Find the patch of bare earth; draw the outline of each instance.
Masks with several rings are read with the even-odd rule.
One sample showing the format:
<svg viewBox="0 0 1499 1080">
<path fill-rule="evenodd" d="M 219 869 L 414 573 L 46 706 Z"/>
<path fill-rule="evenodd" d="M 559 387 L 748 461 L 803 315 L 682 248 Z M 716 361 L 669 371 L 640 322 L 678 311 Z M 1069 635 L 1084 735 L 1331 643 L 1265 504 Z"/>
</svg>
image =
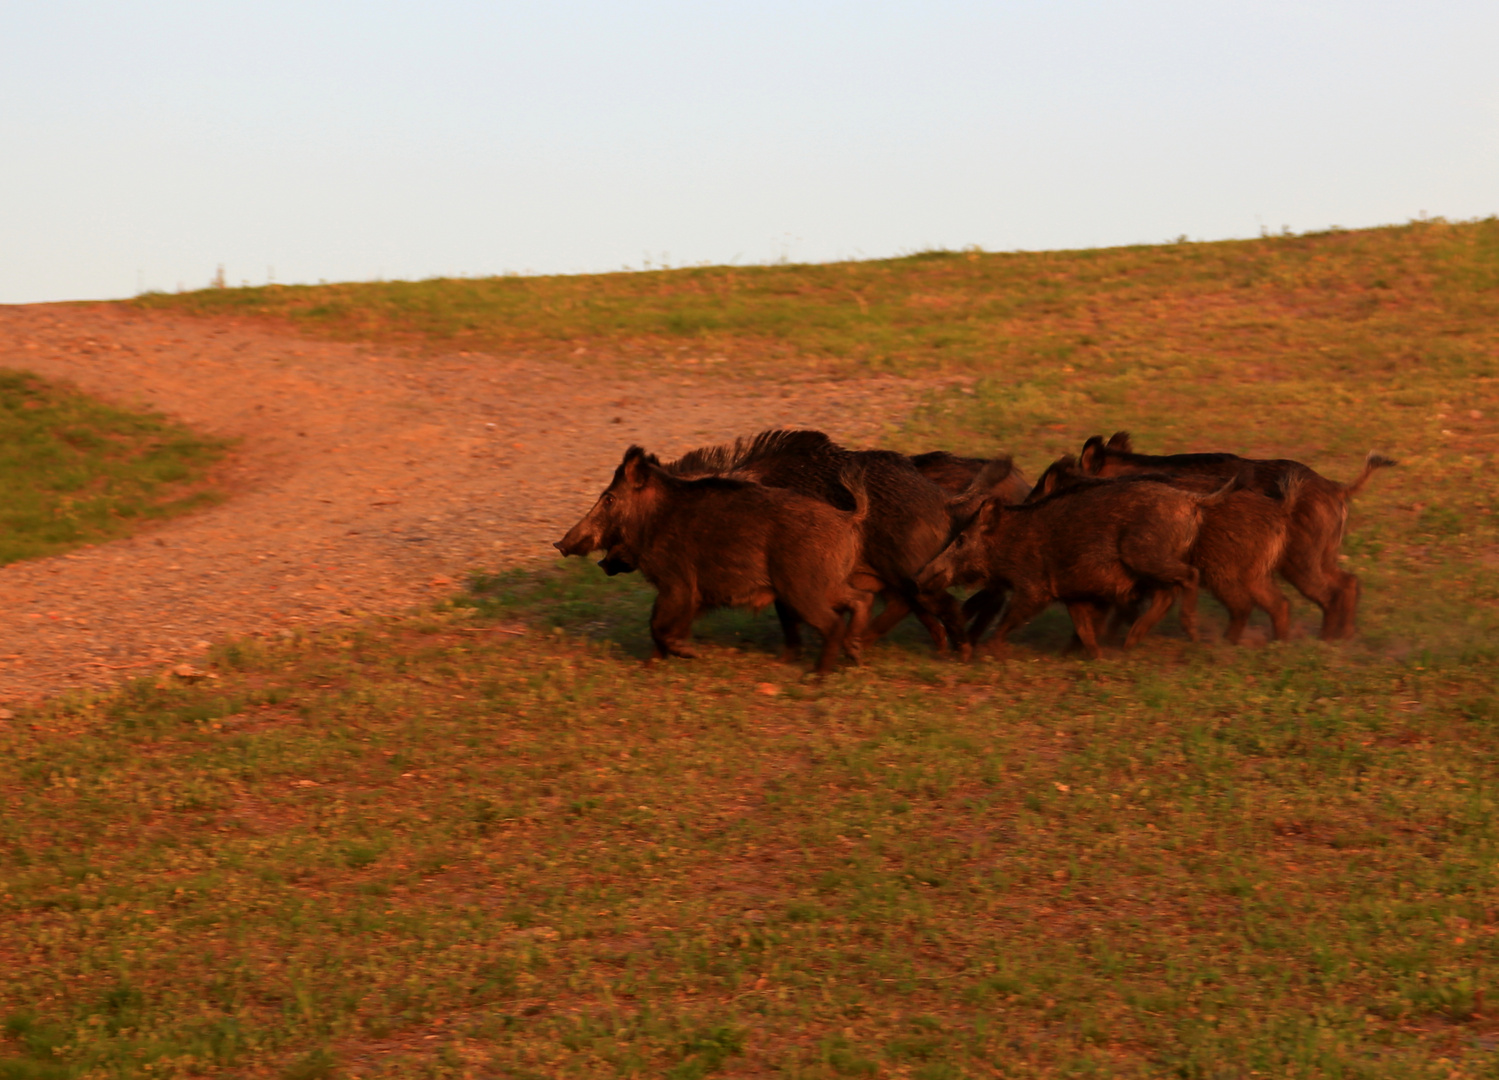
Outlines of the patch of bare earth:
<svg viewBox="0 0 1499 1080">
<path fill-rule="evenodd" d="M 202 432 L 240 441 L 221 477 L 233 496 L 216 509 L 173 520 L 124 540 L 0 569 L 0 702 L 24 701 L 83 686 L 103 686 L 188 658 L 214 640 L 404 610 L 450 588 L 467 573 L 556 558 L 550 545 L 589 507 L 631 441 L 666 455 L 777 425 L 816 426 L 852 445 L 869 445 L 903 416 L 924 386 L 895 378 L 832 381 L 815 375 L 765 388 L 718 376 L 617 374 L 596 354 L 584 368 L 526 357 L 469 354 L 423 357 L 377 347 L 311 341 L 253 324 L 145 314 L 114 306 L 0 306 L 0 367 L 28 370 L 126 407 L 148 406 Z"/>
</svg>

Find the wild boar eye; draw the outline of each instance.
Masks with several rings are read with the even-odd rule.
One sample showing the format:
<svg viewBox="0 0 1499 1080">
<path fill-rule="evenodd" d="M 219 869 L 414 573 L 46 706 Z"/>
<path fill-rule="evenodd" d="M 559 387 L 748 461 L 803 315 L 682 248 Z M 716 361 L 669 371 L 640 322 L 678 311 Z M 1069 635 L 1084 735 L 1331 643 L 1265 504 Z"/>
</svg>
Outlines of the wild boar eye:
<svg viewBox="0 0 1499 1080">
<path fill-rule="evenodd" d="M 602 497 L 602 503 L 606 506 L 612 505 L 614 498 L 613 493 L 605 492 Z"/>
</svg>

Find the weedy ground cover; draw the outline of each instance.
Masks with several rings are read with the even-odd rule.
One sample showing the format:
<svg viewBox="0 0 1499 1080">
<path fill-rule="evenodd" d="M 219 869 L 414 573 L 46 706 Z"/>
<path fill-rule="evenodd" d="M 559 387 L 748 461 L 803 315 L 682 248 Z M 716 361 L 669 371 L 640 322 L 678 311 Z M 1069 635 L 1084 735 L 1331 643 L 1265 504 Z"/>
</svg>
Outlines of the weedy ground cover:
<svg viewBox="0 0 1499 1080">
<path fill-rule="evenodd" d="M 1400 656 L 1368 642 L 1331 648 L 1311 640 L 1241 651 L 1157 637 L 1138 653 L 1091 664 L 1059 657 L 1065 618 L 1040 619 L 1009 660 L 966 667 L 932 659 L 914 631 L 874 650 L 869 665 L 814 683 L 776 661 L 773 621 L 724 612 L 705 621 L 703 660 L 643 666 L 648 589 L 581 567 L 477 579 L 471 592 L 428 613 L 282 642 L 238 642 L 218 650 L 213 682 L 134 685 L 116 696 L 53 703 L 0 733 L 3 1005 L 14 1052 L 0 1075 L 567 1076 L 1499 1076 L 1497 985 L 1495 611 L 1469 642 Z M 1384 640 L 1388 615 L 1372 614 L 1371 640 Z"/>
<path fill-rule="evenodd" d="M 222 441 L 204 438 L 159 417 L 123 411 L 23 373 L 0 371 L 0 565 L 122 535 L 145 521 L 167 517 L 214 502 L 221 496 L 205 483 L 206 471 L 225 453 Z"/>
</svg>

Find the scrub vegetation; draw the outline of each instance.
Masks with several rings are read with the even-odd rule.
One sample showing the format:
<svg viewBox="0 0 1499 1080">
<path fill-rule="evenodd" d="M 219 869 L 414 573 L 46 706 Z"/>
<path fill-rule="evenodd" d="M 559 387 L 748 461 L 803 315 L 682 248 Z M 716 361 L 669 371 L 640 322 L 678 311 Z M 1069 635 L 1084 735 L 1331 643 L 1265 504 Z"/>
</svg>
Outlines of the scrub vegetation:
<svg viewBox="0 0 1499 1080">
<path fill-rule="evenodd" d="M 390 298 L 532 295 L 485 322 L 486 348 L 565 338 L 569 348 L 633 350 L 643 364 L 748 355 L 769 380 L 812 366 L 951 375 L 888 441 L 897 449 L 1012 450 L 1032 473 L 1088 435 L 1129 427 L 1143 450 L 1219 449 L 1294 457 L 1345 480 L 1372 446 L 1401 460 L 1358 497 L 1344 552 L 1364 587 L 1357 640 L 1333 646 L 1314 640 L 1315 611 L 1294 597 L 1300 635 L 1273 646 L 1187 643 L 1171 618 L 1136 650 L 1089 663 L 1063 654 L 1071 627 L 1058 609 L 1018 633 L 1009 659 L 964 665 L 934 656 L 913 623 L 822 682 L 778 662 L 775 620 L 722 611 L 700 622 L 701 659 L 645 665 L 650 587 L 576 560 L 549 570 L 478 574 L 463 593 L 427 611 L 299 636 L 221 644 L 202 666 L 103 696 L 59 699 L 0 724 L 0 1019 L 0 1077 L 148 1076 L 801 1077 L 1499 1077 L 1499 666 L 1499 439 L 1499 225 L 1483 222 L 1208 245 L 1033 255 L 946 254 L 850 266 L 690 270 L 593 278 L 343 286 L 144 298 L 220 314 L 270 307 L 316 332 L 401 337 L 441 350 L 461 340 Z M 689 283 L 745 281 L 741 330 L 689 326 L 714 305 Z M 297 297 L 349 304 L 342 315 L 313 316 Z"/>
</svg>

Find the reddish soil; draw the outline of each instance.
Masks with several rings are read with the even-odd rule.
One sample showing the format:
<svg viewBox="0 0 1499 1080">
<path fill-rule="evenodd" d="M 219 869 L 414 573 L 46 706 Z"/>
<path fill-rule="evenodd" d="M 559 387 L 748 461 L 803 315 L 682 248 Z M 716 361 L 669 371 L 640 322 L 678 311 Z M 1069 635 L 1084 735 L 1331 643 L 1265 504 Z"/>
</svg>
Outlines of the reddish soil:
<svg viewBox="0 0 1499 1080">
<path fill-rule="evenodd" d="M 776 425 L 819 426 L 850 445 L 868 445 L 903 416 L 923 386 L 894 378 L 834 382 L 816 374 L 765 388 L 716 374 L 623 375 L 597 354 L 582 367 L 525 357 L 462 353 L 432 357 L 376 347 L 314 341 L 253 324 L 141 313 L 120 306 L 0 306 L 0 367 L 28 370 L 125 407 L 147 406 L 208 434 L 239 440 L 220 478 L 233 496 L 218 508 L 169 521 L 126 539 L 0 570 L 0 702 L 15 703 L 85 686 L 104 686 L 190 659 L 216 640 L 405 610 L 452 589 L 468 572 L 555 559 L 551 544 L 590 506 L 629 442 L 640 442 L 665 455 Z"/>
</svg>

